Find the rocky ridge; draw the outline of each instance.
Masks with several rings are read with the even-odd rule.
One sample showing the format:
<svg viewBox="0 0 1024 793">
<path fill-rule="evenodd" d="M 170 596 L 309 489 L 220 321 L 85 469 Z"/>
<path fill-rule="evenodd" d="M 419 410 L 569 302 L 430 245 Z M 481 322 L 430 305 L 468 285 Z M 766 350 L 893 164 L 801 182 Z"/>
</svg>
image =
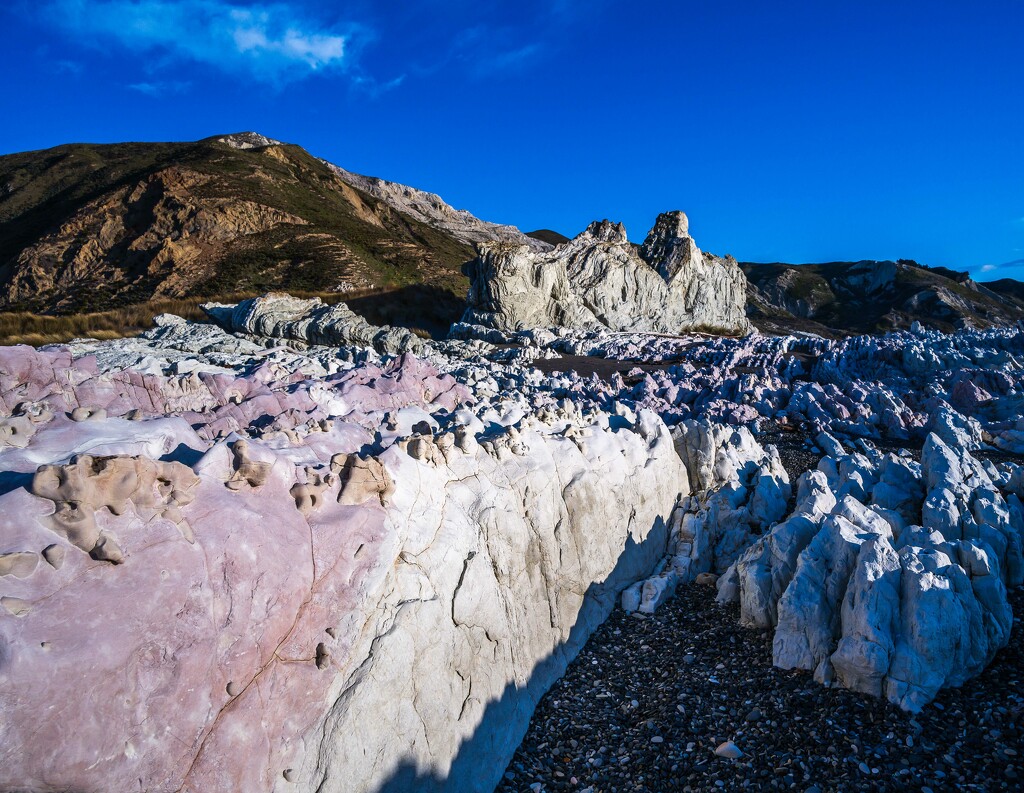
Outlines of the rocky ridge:
<svg viewBox="0 0 1024 793">
<path fill-rule="evenodd" d="M 360 175 L 323 160 L 326 165 L 345 182 L 378 199 L 404 214 L 445 232 L 466 243 L 472 245 L 496 241 L 526 245 L 537 251 L 546 251 L 554 247 L 549 243 L 524 233 L 514 226 L 489 222 L 478 219 L 466 210 L 456 210 L 436 194 L 379 178 Z"/>
<path fill-rule="evenodd" d="M 478 258 L 463 268 L 471 281 L 463 322 L 507 331 L 559 327 L 581 330 L 606 330 L 675 334 L 701 330 L 739 335 L 751 329 L 744 312 L 746 281 L 734 260 L 703 255 L 689 235 L 687 218 L 681 211 L 662 214 L 640 248 L 630 244 L 623 226 L 606 221 L 592 223 L 582 234 L 548 253 L 539 253 L 527 247 L 496 243 L 481 245 Z"/>
<path fill-rule="evenodd" d="M 487 404 L 470 411 L 465 386 L 406 355 L 385 367 L 355 366 L 339 378 L 313 381 L 269 363 L 247 377 L 212 374 L 178 378 L 127 371 L 100 372 L 89 358 L 74 362 L 66 351 L 3 350 L 0 391 L 11 432 L 0 458 L 13 485 L 0 496 L 5 553 L 2 558 L 5 734 L 1 786 L 50 785 L 96 790 L 131 786 L 140 777 L 149 790 L 266 789 L 372 790 L 410 765 L 469 791 L 494 787 L 481 763 L 514 750 L 534 703 L 613 606 L 619 589 L 650 567 L 664 546 L 666 513 L 688 484 L 666 428 L 652 413 L 613 433 L 573 409 L 506 417 Z M 65 716 L 39 729 L 34 714 L 60 703 Z M 515 690 L 504 719 L 483 716 Z M 167 728 L 182 739 L 171 752 L 162 736 Z M 458 749 L 471 735 L 480 748 L 469 756 Z"/>
<path fill-rule="evenodd" d="M 362 178 L 316 159 L 301 148 L 254 133 L 241 133 L 189 143 L 130 143 L 106 145 L 69 145 L 0 157 L 0 308 L 65 313 L 107 310 L 156 298 L 260 292 L 272 288 L 327 292 L 424 284 L 449 289 L 460 298 L 466 286 L 458 268 L 474 254 L 469 241 L 492 227 L 466 213 L 425 212 L 361 190 Z M 493 233 L 521 241 L 529 239 L 508 227 L 493 226 Z"/>
<path fill-rule="evenodd" d="M 467 281 L 459 268 L 474 257 L 475 245 L 491 246 L 473 266 L 482 279 L 507 279 L 505 286 L 478 286 L 470 296 L 468 320 L 509 330 L 572 321 L 581 326 L 669 333 L 694 330 L 745 332 L 744 313 L 764 333 L 810 332 L 827 336 L 905 329 L 916 321 L 938 330 L 1004 325 L 1024 318 L 1019 282 L 976 283 L 965 274 L 908 261 L 831 263 L 814 265 L 744 264 L 745 288 L 730 261 L 698 251 L 681 213 L 665 213 L 646 244 L 633 247 L 615 224 L 594 224 L 573 242 L 547 229 L 525 234 L 514 227 L 481 220 L 426 191 L 346 170 L 294 146 L 251 131 L 186 143 L 81 144 L 0 156 L 0 308 L 48 314 L 90 313 L 180 297 L 256 294 L 270 290 L 353 293 L 387 289 L 395 307 L 423 300 L 425 287 L 444 292 L 443 325 L 462 312 Z M 575 280 L 565 282 L 542 263 L 562 259 Z M 371 321 L 395 321 L 371 312 Z"/>
</svg>

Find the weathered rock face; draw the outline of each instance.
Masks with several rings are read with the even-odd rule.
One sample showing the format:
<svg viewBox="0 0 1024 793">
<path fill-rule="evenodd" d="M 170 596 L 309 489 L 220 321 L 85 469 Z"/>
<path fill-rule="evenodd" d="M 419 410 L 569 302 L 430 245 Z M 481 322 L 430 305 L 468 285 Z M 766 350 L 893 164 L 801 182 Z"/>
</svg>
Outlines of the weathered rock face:
<svg viewBox="0 0 1024 793">
<path fill-rule="evenodd" d="M 626 611 L 652 612 L 681 585 L 689 584 L 703 576 L 715 579 L 729 568 L 743 552 L 784 515 L 791 490 L 788 476 L 774 447 L 763 448 L 746 428 L 735 428 L 703 420 L 682 422 L 672 431 L 677 452 L 685 464 L 694 494 L 680 503 L 671 517 L 668 553 L 654 576 L 623 591 L 622 604 Z"/>
<path fill-rule="evenodd" d="M 81 288 L 104 281 L 113 284 L 145 277 L 161 284 L 155 296 L 182 295 L 210 274 L 210 261 L 240 239 L 266 232 L 284 224 L 300 227 L 306 223 L 302 218 L 273 207 L 242 199 L 210 198 L 202 190 L 212 180 L 208 175 L 183 167 L 170 167 L 90 202 L 55 229 L 18 254 L 3 298 L 8 302 L 15 302 L 51 292 Z"/>
<path fill-rule="evenodd" d="M 354 173 L 324 160 L 325 164 L 343 181 L 380 200 L 402 213 L 442 231 L 466 243 L 477 244 L 496 241 L 524 245 L 536 251 L 545 251 L 553 248 L 550 244 L 528 236 L 514 226 L 494 223 L 477 218 L 468 211 L 455 209 L 436 194 L 376 177 L 366 176 Z"/>
<path fill-rule="evenodd" d="M 383 369 L 367 364 L 314 382 L 282 363 L 239 374 L 160 375 L 97 370 L 95 358 L 72 361 L 66 352 L 0 347 L 0 412 L 21 419 L 17 443 L 0 448 L 0 683 L 0 788 L 54 790 L 268 790 L 491 789 L 522 734 L 536 702 L 611 609 L 623 587 L 649 572 L 665 551 L 669 515 L 688 480 L 665 424 L 648 411 L 610 425 L 569 405 L 527 412 L 484 401 L 470 407 L 467 390 L 408 355 Z"/>
<path fill-rule="evenodd" d="M 734 334 L 746 333 L 750 326 L 745 316 L 746 280 L 735 261 L 703 255 L 689 235 L 686 216 L 681 211 L 662 214 L 639 250 L 628 241 L 623 225 L 597 221 L 576 238 L 548 253 L 538 253 L 527 247 L 504 244 L 482 245 L 477 259 L 464 268 L 471 281 L 467 311 L 462 321 L 507 331 L 556 326 L 590 330 L 639 331 L 674 334 L 697 330 Z"/>
<path fill-rule="evenodd" d="M 942 335 L 919 332 L 859 340 L 670 337 L 596 331 L 489 333 L 524 346 L 502 351 L 483 341 L 424 342 L 421 355 L 380 355 L 371 348 L 267 344 L 321 327 L 318 307 L 286 301 L 238 334 L 169 317 L 141 338 L 43 349 L 0 348 L 0 764 L 0 790 L 488 790 L 503 769 L 538 698 L 618 598 L 630 610 L 652 611 L 681 584 L 718 580 L 721 596 L 740 600 L 743 623 L 776 630 L 775 663 L 812 670 L 824 682 L 881 694 L 912 710 L 985 666 L 1010 629 L 1004 589 L 1024 580 L 1024 467 L 973 458 L 968 447 L 1022 444 L 1020 330 Z M 759 445 L 756 427 L 761 418 L 803 426 L 827 457 L 796 481 L 796 509 L 790 510 L 791 482 L 774 447 Z M 519 366 L 516 361 L 559 351 L 663 361 L 665 366 L 602 379 Z M 867 439 L 911 436 L 926 440 L 923 458 L 881 454 Z M 610 224 L 594 230 L 605 242 L 624 236 Z M 351 337 L 371 345 L 380 329 Z"/>
<path fill-rule="evenodd" d="M 248 299 L 234 305 L 206 304 L 202 306 L 211 318 L 227 330 L 259 338 L 279 339 L 313 345 L 336 346 L 360 346 L 371 347 L 379 353 L 395 354 L 420 351 L 423 345 L 421 340 L 404 328 L 371 325 L 341 302 L 329 306 L 317 298 L 306 300 L 285 294 L 269 294 L 261 297 Z"/>
<path fill-rule="evenodd" d="M 740 599 L 742 624 L 760 628 L 774 627 L 773 659 L 776 666 L 813 671 L 818 681 L 884 697 L 906 710 L 918 711 L 945 686 L 958 686 L 983 670 L 1009 638 L 1012 619 L 1005 588 L 1024 582 L 1024 512 L 1007 473 L 992 475 L 967 450 L 948 447 L 936 434 L 926 441 L 921 464 L 894 455 L 854 454 L 823 458 L 818 469 L 800 478 L 797 510 L 748 549 L 720 582 L 720 599 Z"/>
</svg>

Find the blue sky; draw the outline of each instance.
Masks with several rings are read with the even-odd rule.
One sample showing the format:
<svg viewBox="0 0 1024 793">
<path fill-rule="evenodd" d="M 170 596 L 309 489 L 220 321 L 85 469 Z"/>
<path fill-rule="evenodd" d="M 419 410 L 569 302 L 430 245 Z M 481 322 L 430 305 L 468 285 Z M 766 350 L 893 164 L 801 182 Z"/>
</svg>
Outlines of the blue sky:
<svg viewBox="0 0 1024 793">
<path fill-rule="evenodd" d="M 981 279 L 1024 275 L 1024 2 L 638 2 L 634 0 L 405 0 L 338 2 L 211 0 L 8 0 L 0 6 L 0 68 L 6 79 L 0 102 L 0 153 L 37 149 L 72 141 L 187 140 L 248 129 L 300 145 L 349 169 L 426 188 L 485 219 L 575 234 L 594 218 L 622 220 L 634 240 L 641 240 L 659 211 L 683 208 L 700 247 L 744 260 L 793 262 L 900 257 L 971 271 Z"/>
</svg>

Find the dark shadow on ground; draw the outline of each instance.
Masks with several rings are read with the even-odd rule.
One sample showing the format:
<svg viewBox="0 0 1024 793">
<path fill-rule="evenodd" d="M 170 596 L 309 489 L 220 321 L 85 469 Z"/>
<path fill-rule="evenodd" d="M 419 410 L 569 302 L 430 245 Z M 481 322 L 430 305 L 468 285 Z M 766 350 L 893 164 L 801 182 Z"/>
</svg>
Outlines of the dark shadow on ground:
<svg viewBox="0 0 1024 793">
<path fill-rule="evenodd" d="M 372 324 L 379 325 L 387 324 L 426 331 L 435 339 L 445 339 L 451 324 L 460 320 L 465 309 L 465 300 L 448 289 L 425 284 L 417 284 L 345 301 L 350 309 Z"/>
<path fill-rule="evenodd" d="M 431 772 L 419 772 L 412 762 L 404 763 L 377 789 L 377 793 L 492 793 L 526 733 L 531 715 L 543 694 L 564 674 L 567 667 L 582 649 L 590 635 L 611 613 L 618 601 L 619 592 L 628 585 L 648 575 L 667 550 L 668 530 L 665 522 L 659 518 L 646 539 L 638 544 L 629 537 L 614 569 L 604 581 L 589 585 L 576 621 L 567 639 L 536 665 L 526 686 L 521 688 L 512 683 L 506 685 L 500 698 L 488 703 L 481 721 L 472 736 L 462 744 L 446 778 Z"/>
</svg>

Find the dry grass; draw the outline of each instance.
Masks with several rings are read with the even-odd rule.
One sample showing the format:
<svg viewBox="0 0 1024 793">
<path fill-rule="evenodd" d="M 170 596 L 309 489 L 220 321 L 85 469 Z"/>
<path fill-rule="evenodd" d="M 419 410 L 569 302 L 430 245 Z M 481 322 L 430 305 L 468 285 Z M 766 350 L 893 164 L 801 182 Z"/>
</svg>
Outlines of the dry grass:
<svg viewBox="0 0 1024 793">
<path fill-rule="evenodd" d="M 175 314 L 189 320 L 206 320 L 206 314 L 198 307 L 203 303 L 212 302 L 233 303 L 256 295 L 249 293 L 176 299 L 162 299 L 102 312 L 54 316 L 36 314 L 29 312 L 0 312 L 0 345 L 26 344 L 34 346 L 67 342 L 72 339 L 86 337 L 104 340 L 133 336 L 154 326 L 153 317 L 163 313 Z M 346 293 L 323 293 L 289 292 L 297 297 L 309 298 L 318 297 L 327 304 L 372 295 L 383 290 L 366 289 Z"/>
</svg>

